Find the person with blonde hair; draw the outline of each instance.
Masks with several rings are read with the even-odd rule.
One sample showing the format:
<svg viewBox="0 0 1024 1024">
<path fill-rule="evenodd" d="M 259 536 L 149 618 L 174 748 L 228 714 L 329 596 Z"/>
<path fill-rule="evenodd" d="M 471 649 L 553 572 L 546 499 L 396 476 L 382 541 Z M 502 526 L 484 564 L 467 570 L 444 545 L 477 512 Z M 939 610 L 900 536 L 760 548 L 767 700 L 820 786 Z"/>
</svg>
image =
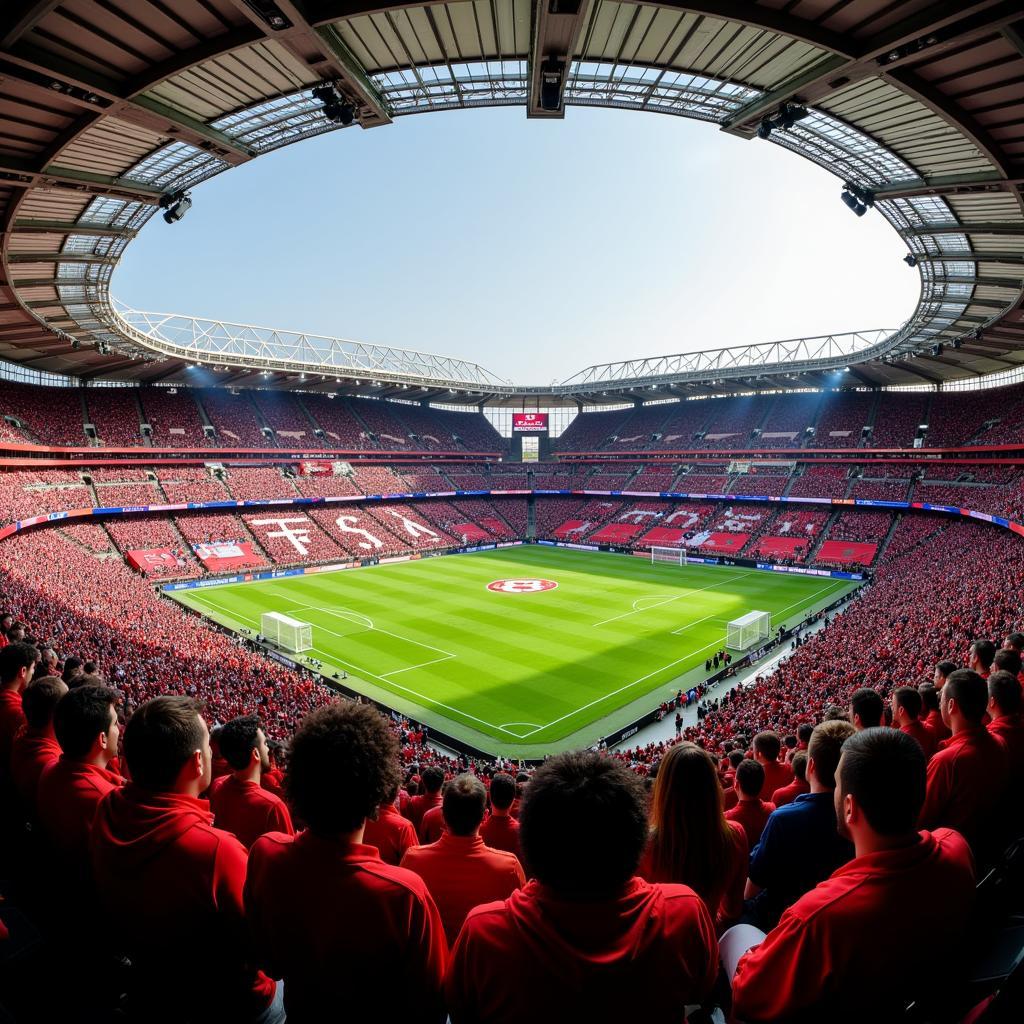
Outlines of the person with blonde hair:
<svg viewBox="0 0 1024 1024">
<path fill-rule="evenodd" d="M 706 751 L 689 741 L 670 747 L 659 766 L 651 800 L 649 842 L 637 874 L 651 882 L 681 883 L 690 886 L 701 896 L 721 931 L 741 915 L 750 847 L 741 824 L 726 820 L 723 808 L 723 793 L 714 763 Z"/>
</svg>

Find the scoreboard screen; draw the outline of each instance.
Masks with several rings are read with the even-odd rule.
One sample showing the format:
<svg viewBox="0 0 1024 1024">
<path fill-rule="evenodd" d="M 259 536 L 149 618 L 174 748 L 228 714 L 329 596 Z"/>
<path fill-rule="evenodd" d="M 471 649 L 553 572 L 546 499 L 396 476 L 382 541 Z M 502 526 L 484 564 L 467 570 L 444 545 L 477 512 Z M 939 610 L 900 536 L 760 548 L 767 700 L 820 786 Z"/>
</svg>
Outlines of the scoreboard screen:
<svg viewBox="0 0 1024 1024">
<path fill-rule="evenodd" d="M 513 433 L 546 433 L 548 429 L 548 413 L 512 413 L 512 427 Z"/>
</svg>

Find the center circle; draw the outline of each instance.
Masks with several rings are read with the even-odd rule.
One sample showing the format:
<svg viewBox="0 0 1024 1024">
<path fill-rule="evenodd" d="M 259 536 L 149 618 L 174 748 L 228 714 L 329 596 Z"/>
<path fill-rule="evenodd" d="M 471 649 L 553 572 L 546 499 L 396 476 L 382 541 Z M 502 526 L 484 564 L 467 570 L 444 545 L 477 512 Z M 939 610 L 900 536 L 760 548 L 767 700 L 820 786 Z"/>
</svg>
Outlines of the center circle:
<svg viewBox="0 0 1024 1024">
<path fill-rule="evenodd" d="M 515 594 L 538 593 L 555 589 L 559 584 L 555 581 L 537 578 L 518 578 L 514 579 L 502 579 L 493 581 L 487 584 L 487 590 L 494 592 Z"/>
</svg>

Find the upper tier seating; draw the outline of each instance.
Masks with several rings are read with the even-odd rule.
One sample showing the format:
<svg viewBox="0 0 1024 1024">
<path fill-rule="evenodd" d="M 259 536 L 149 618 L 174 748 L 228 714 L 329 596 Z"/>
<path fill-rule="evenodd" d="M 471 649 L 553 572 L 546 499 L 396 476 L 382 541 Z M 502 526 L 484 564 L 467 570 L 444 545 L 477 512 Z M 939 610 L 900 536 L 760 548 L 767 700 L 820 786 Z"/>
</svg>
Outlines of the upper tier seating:
<svg viewBox="0 0 1024 1024">
<path fill-rule="evenodd" d="M 47 445 L 65 445 L 82 446 L 88 442 L 85 434 L 82 404 L 82 390 L 78 388 L 49 387 L 20 384 L 0 379 L 0 417 L 7 415 L 14 417 L 24 425 L 32 442 Z M 18 443 L 24 443 L 24 438 L 17 438 Z M 141 445 L 141 437 L 135 442 Z"/>
<path fill-rule="evenodd" d="M 762 432 L 755 446 L 762 448 L 802 448 L 807 426 L 811 426 L 825 396 L 820 394 L 777 395 L 762 428 Z"/>
<path fill-rule="evenodd" d="M 353 412 L 348 400 L 340 396 L 331 399 L 328 395 L 304 394 L 299 399 L 319 428 L 325 432 L 324 446 L 348 450 L 373 450 L 381 447 L 369 437 L 368 429 L 357 418 Z"/>
<path fill-rule="evenodd" d="M 101 442 L 107 447 L 140 447 L 143 443 L 138 403 L 138 390 L 133 388 L 88 388 L 84 391 L 88 412 L 88 422 L 92 423 Z"/>
<path fill-rule="evenodd" d="M 222 447 L 273 448 L 273 443 L 265 437 L 255 411 L 246 392 L 235 395 L 219 389 L 204 389 L 196 393 L 217 433 L 216 443 Z"/>
<path fill-rule="evenodd" d="M 883 392 L 879 395 L 876 415 L 868 447 L 875 448 L 904 448 L 911 447 L 919 427 L 925 423 L 931 395 L 923 394 Z"/>
<path fill-rule="evenodd" d="M 702 401 L 681 401 L 676 407 L 668 406 L 663 407 L 667 413 L 667 417 L 662 427 L 662 438 L 650 447 L 661 449 L 676 449 L 685 450 L 700 447 L 695 436 L 715 413 L 714 402 Z"/>
<path fill-rule="evenodd" d="M 863 427 L 867 425 L 875 399 L 875 394 L 871 392 L 841 392 L 837 394 L 825 396 L 817 424 L 813 446 L 821 448 L 835 448 L 860 447 Z"/>
<path fill-rule="evenodd" d="M 205 438 L 201 414 L 191 389 L 177 389 L 177 394 L 171 394 L 168 388 L 141 388 L 139 393 L 144 419 L 152 428 L 152 445 L 158 448 L 196 448 L 213 443 Z"/>
<path fill-rule="evenodd" d="M 622 409 L 589 413 L 578 415 L 554 443 L 553 447 L 560 451 L 589 451 L 603 447 L 610 437 L 618 433 L 620 428 L 632 414 L 632 410 Z"/>
<path fill-rule="evenodd" d="M 298 396 L 285 392 L 265 390 L 252 391 L 252 397 L 259 412 L 269 427 L 273 429 L 280 445 L 284 447 L 294 447 L 311 448 L 320 447 L 319 440 L 315 437 L 313 425 L 299 403 Z"/>
<path fill-rule="evenodd" d="M 381 448 L 393 450 L 422 450 L 425 446 L 415 442 L 409 437 L 410 432 L 402 420 L 397 418 L 397 410 L 403 408 L 395 403 L 363 399 L 351 401 L 351 408 L 364 423 Z"/>
<path fill-rule="evenodd" d="M 742 396 L 737 398 L 713 400 L 707 404 L 714 410 L 705 434 L 704 447 L 729 449 L 751 447 L 750 436 L 753 430 L 760 425 L 773 402 L 772 396 Z"/>
</svg>

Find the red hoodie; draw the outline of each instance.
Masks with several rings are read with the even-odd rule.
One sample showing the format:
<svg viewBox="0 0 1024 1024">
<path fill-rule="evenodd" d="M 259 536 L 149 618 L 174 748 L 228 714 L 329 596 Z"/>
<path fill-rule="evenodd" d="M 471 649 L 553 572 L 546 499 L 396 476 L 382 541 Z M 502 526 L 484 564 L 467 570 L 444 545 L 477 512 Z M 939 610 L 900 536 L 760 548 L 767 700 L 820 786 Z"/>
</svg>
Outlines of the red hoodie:
<svg viewBox="0 0 1024 1024">
<path fill-rule="evenodd" d="M 158 1001 L 160 1016 L 178 1015 L 191 1020 L 244 1021 L 264 1012 L 274 998 L 276 984 L 249 964 L 242 897 L 246 868 L 246 850 L 234 835 L 213 827 L 208 802 L 180 794 L 149 792 L 131 783 L 108 794 L 98 806 L 91 837 L 92 859 L 97 890 L 108 906 L 118 908 L 120 931 L 129 954 L 138 967 L 145 986 Z"/>
<path fill-rule="evenodd" d="M 456 944 L 445 985 L 452 1024 L 481 1021 L 498 1024 L 625 1020 L 682 1021 L 685 1005 L 701 1002 L 711 991 L 718 969 L 718 947 L 712 920 L 700 898 L 684 885 L 653 885 L 633 877 L 618 897 L 598 902 L 565 901 L 535 879 L 503 902 L 484 905 L 470 912 Z"/>
<path fill-rule="evenodd" d="M 62 756 L 42 772 L 37 790 L 37 816 L 50 841 L 63 856 L 65 863 L 75 867 L 81 872 L 88 873 L 89 838 L 98 803 L 107 793 L 121 785 L 123 780 L 114 772 Z"/>
<path fill-rule="evenodd" d="M 42 735 L 26 730 L 18 733 L 13 742 L 11 756 L 11 776 L 15 787 L 26 809 L 34 812 L 39 781 L 44 770 L 60 758 L 62 751 L 52 733 Z"/>
</svg>

